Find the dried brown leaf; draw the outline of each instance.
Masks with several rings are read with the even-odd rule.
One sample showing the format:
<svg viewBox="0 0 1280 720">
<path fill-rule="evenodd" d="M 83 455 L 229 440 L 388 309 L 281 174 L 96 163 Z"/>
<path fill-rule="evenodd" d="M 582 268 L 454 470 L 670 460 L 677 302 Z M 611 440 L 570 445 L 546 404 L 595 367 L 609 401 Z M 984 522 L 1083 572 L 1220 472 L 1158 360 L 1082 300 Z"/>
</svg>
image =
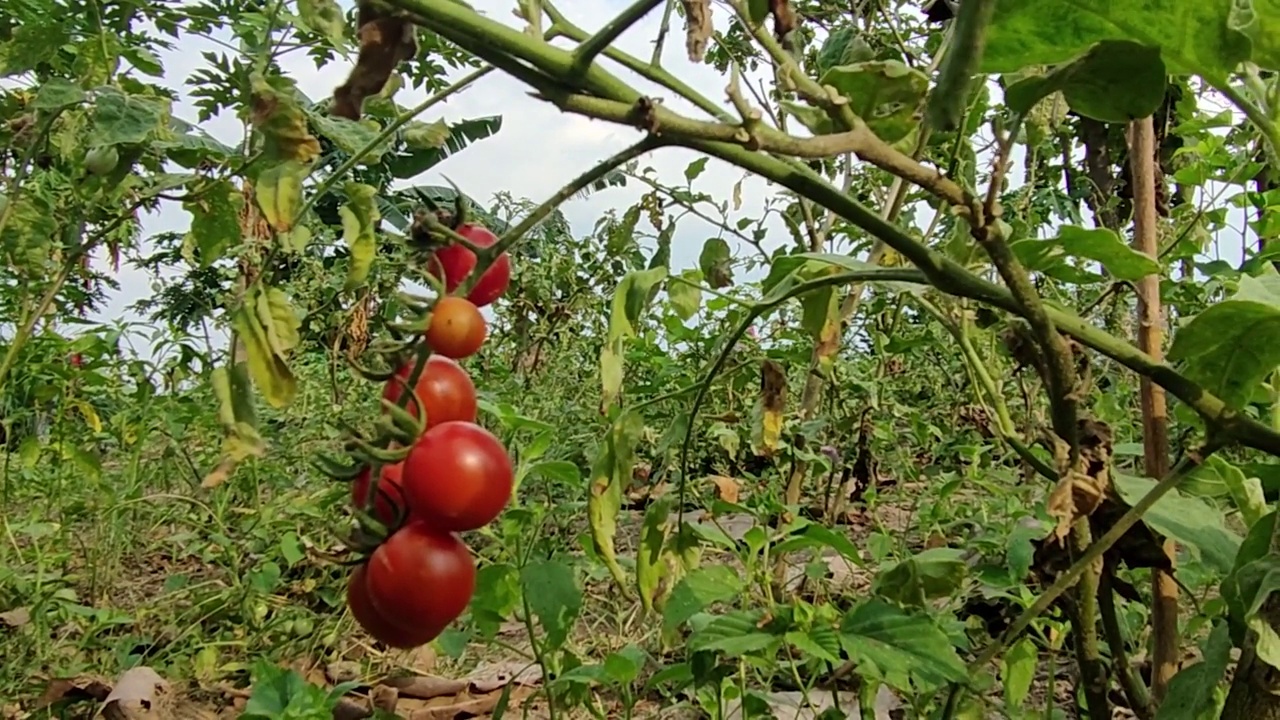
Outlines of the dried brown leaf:
<svg viewBox="0 0 1280 720">
<path fill-rule="evenodd" d="M 541 667 L 536 664 L 515 660 L 481 664 L 468 675 L 465 679 L 473 690 L 480 693 L 486 693 L 513 683 L 521 685 L 536 686 L 542 681 Z"/>
<path fill-rule="evenodd" d="M 730 477 L 717 475 L 715 476 L 710 476 L 709 480 L 716 486 L 719 499 L 729 503 L 738 503 L 741 489 L 740 483 L 735 479 Z"/>
<path fill-rule="evenodd" d="M 94 676 L 80 676 L 73 678 L 58 678 L 51 681 L 35 704 L 35 709 L 42 709 L 62 701 L 74 701 L 91 700 L 98 702 L 105 700 L 111 692 L 111 685 L 101 678 Z"/>
<path fill-rule="evenodd" d="M 118 678 L 114 688 L 103 703 L 102 714 L 108 720 L 133 720 L 168 718 L 173 700 L 169 683 L 150 667 L 141 666 L 128 669 Z"/>
<path fill-rule="evenodd" d="M 0 613 L 0 626 L 15 628 L 21 627 L 29 623 L 31 618 L 29 609 L 25 607 L 18 607 L 13 609 Z"/>
<path fill-rule="evenodd" d="M 453 696 L 465 690 L 468 685 L 466 680 L 451 679 L 434 676 L 405 676 L 385 679 L 379 684 L 396 689 L 401 697 L 408 697 L 422 699 L 430 699 L 445 696 Z"/>
<path fill-rule="evenodd" d="M 699 63 L 703 61 L 709 40 L 714 31 L 711 13 L 711 0 L 682 0 L 686 21 L 686 44 L 689 60 Z"/>
</svg>

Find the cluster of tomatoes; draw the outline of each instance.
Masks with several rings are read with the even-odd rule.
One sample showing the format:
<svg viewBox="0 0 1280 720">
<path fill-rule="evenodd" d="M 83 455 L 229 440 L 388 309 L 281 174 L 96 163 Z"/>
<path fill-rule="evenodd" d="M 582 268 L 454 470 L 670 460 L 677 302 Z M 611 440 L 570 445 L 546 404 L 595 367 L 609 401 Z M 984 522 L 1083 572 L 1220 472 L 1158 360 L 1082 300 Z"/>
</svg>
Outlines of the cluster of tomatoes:
<svg viewBox="0 0 1280 720">
<path fill-rule="evenodd" d="M 424 429 L 402 462 L 377 468 L 379 478 L 372 514 L 389 527 L 401 516 L 405 521 L 349 576 L 347 603 L 358 623 L 374 638 L 391 647 L 410 648 L 432 641 L 466 609 L 474 590 L 476 570 L 470 550 L 456 533 L 481 528 L 497 518 L 511 498 L 514 475 L 511 460 L 499 439 L 477 424 L 477 388 L 457 361 L 475 353 L 487 337 L 487 325 L 479 309 L 504 294 L 510 281 L 509 258 L 504 253 L 489 266 L 465 298 L 449 294 L 436 301 L 424 338 L 431 350 L 405 409 L 422 420 L 425 411 Z M 428 268 L 452 294 L 473 270 L 477 259 L 471 250 L 457 243 L 434 251 Z M 410 360 L 386 386 L 382 397 L 394 404 L 399 401 L 417 360 Z M 497 239 L 490 231 L 476 224 L 462 224 L 455 231 L 478 247 L 491 246 Z M 367 468 L 352 484 L 352 498 L 357 507 L 366 506 L 373 469 Z"/>
</svg>

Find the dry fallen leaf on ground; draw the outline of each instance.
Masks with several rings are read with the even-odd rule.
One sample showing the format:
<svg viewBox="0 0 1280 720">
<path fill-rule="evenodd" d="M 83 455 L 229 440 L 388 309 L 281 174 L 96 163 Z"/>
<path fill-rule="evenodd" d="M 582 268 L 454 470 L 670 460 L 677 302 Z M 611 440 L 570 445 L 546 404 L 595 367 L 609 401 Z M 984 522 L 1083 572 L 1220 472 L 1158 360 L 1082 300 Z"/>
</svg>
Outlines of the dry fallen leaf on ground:
<svg viewBox="0 0 1280 720">
<path fill-rule="evenodd" d="M 128 669 L 118 678 L 114 688 L 104 701 L 102 715 L 109 720 L 137 720 L 143 718 L 153 718 L 159 720 L 170 716 L 167 708 L 172 701 L 169 684 L 151 668 L 144 666 Z"/>
</svg>

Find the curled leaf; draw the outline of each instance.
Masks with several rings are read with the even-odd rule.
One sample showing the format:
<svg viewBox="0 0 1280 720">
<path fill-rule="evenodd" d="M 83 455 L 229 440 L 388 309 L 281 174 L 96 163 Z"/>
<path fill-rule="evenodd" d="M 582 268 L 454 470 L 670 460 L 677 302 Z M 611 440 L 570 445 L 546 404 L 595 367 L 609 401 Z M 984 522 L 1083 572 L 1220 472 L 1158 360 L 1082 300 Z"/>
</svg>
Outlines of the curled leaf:
<svg viewBox="0 0 1280 720">
<path fill-rule="evenodd" d="M 347 278 L 344 284 L 344 291 L 351 291 L 365 284 L 372 266 L 376 251 L 375 228 L 381 217 L 375 202 L 376 189 L 370 185 L 358 183 L 348 183 L 346 190 L 348 203 L 340 209 L 344 240 L 348 246 L 350 255 Z"/>
</svg>

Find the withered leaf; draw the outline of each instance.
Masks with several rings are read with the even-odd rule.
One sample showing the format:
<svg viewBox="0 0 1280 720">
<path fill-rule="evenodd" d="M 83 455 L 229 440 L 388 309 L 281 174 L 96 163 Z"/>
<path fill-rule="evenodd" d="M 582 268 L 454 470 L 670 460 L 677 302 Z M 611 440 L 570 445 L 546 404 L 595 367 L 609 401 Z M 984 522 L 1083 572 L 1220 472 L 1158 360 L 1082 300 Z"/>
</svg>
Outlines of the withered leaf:
<svg viewBox="0 0 1280 720">
<path fill-rule="evenodd" d="M 699 63 L 703 61 L 709 40 L 714 31 L 711 14 L 711 0 L 682 0 L 686 21 L 686 47 L 690 61 Z"/>
</svg>

